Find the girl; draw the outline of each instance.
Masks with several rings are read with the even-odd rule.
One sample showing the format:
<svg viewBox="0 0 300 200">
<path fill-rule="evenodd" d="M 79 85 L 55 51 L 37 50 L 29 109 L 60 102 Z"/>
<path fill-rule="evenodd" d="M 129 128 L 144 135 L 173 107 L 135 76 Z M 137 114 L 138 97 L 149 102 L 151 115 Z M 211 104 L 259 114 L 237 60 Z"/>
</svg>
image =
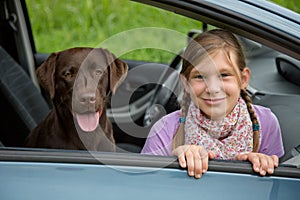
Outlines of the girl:
<svg viewBox="0 0 300 200">
<path fill-rule="evenodd" d="M 248 160 L 252 163 L 254 171 L 259 173 L 263 176 L 268 173 L 272 174 L 274 170 L 278 165 L 279 159 L 284 153 L 280 129 L 278 121 L 275 115 L 267 108 L 260 106 L 251 104 L 251 100 L 246 91 L 247 86 L 250 78 L 250 70 L 246 67 L 244 54 L 242 48 L 237 39 L 232 33 L 222 29 L 215 29 L 201 34 L 190 42 L 183 56 L 183 62 L 180 76 L 184 86 L 184 94 L 180 111 L 176 111 L 167 115 L 157 122 L 151 129 L 142 152 L 144 154 L 164 155 L 166 156 L 173 155 L 178 156 L 179 163 L 181 167 L 188 168 L 188 174 L 196 178 L 200 178 L 202 174 L 206 172 L 208 168 L 208 159 L 225 159 Z"/>
</svg>

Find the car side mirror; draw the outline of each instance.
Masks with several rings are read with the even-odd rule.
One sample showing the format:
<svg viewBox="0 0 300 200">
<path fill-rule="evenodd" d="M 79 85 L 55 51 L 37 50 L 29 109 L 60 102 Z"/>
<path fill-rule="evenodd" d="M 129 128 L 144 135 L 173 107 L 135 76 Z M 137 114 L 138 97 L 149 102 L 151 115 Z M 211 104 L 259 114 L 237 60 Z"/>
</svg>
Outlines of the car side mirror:
<svg viewBox="0 0 300 200">
<path fill-rule="evenodd" d="M 276 65 L 278 73 L 287 80 L 299 86 L 300 86 L 300 61 L 297 60 L 290 57 L 284 56 L 280 56 L 276 58 Z"/>
</svg>

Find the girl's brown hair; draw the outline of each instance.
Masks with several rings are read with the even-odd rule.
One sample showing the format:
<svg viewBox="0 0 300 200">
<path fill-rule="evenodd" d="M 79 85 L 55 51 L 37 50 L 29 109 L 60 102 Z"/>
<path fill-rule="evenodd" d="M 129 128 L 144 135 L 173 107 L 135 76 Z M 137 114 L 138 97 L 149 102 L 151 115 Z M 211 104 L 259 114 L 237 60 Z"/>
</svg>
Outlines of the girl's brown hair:
<svg viewBox="0 0 300 200">
<path fill-rule="evenodd" d="M 222 29 L 214 29 L 209 31 L 201 33 L 196 37 L 190 41 L 183 55 L 183 62 L 181 72 L 180 74 L 184 76 L 188 81 L 189 79 L 191 70 L 206 56 L 210 55 L 221 50 L 225 52 L 229 61 L 232 65 L 237 64 L 239 71 L 236 71 L 236 75 L 239 77 L 244 68 L 246 67 L 245 58 L 242 47 L 236 37 L 230 32 L 226 30 Z M 191 100 L 190 96 L 185 90 L 184 93 L 181 105 L 181 123 L 174 136 L 172 145 L 172 149 L 184 144 L 185 137 L 184 134 L 184 120 L 187 114 L 188 110 Z M 241 96 L 246 103 L 249 114 L 254 128 L 253 131 L 253 152 L 258 152 L 259 144 L 259 126 L 258 121 L 251 103 L 251 99 L 245 89 L 241 89 Z M 231 58 L 232 52 L 234 56 L 235 54 L 234 58 Z"/>
</svg>

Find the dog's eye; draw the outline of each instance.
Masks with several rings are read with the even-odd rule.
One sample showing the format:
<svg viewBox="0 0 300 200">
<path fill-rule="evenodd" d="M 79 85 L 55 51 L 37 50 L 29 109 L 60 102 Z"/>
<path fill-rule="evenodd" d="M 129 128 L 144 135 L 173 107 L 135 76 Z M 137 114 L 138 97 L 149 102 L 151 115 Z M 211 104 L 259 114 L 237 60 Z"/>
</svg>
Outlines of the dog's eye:
<svg viewBox="0 0 300 200">
<path fill-rule="evenodd" d="M 100 76 L 102 73 L 102 71 L 100 70 L 95 70 L 95 74 L 96 76 Z"/>
<path fill-rule="evenodd" d="M 72 78 L 72 73 L 69 71 L 65 72 L 64 75 L 65 79 L 69 79 Z"/>
</svg>

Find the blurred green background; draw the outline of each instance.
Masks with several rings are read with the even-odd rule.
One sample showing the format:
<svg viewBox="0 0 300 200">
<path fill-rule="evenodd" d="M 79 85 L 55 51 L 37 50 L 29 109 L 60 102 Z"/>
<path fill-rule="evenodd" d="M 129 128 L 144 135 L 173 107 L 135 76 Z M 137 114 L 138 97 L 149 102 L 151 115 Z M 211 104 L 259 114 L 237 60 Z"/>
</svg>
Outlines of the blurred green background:
<svg viewBox="0 0 300 200">
<path fill-rule="evenodd" d="M 188 30 L 197 28 L 201 29 L 201 23 L 194 20 L 177 15 L 173 13 L 127 0 L 54 0 L 50 1 L 40 0 L 26 0 L 28 8 L 36 46 L 38 52 L 46 53 L 53 52 L 76 46 L 88 46 L 95 47 L 101 42 L 114 35 L 126 30 L 148 26 L 155 27 L 161 27 L 178 31 L 186 35 Z M 169 62 L 173 56 L 168 52 L 161 50 L 141 49 L 122 56 L 128 59 L 135 59 L 150 60 L 160 62 Z M 274 0 L 272 1 L 297 12 L 300 12 L 300 0 Z M 179 49 L 185 45 L 186 41 L 179 41 L 174 44 L 168 45 L 177 45 L 171 48 Z M 144 37 L 144 35 L 136 35 L 133 37 Z M 166 40 L 158 42 L 166 42 Z"/>
</svg>

